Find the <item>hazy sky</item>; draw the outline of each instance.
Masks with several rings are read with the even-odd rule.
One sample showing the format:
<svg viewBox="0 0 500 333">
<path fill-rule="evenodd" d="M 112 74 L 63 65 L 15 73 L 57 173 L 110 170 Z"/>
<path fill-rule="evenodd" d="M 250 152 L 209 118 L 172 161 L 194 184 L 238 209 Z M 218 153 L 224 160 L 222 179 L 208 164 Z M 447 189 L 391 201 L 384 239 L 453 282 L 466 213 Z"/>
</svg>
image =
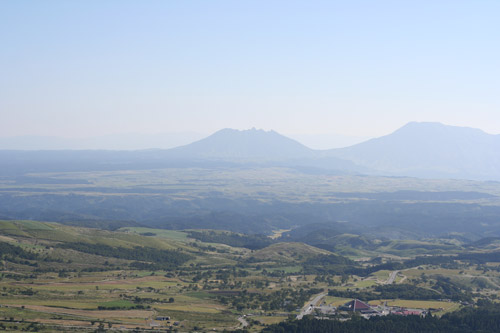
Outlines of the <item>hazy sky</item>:
<svg viewBox="0 0 500 333">
<path fill-rule="evenodd" d="M 170 1 L 78 0 L 43 1 L 3 0 L 0 4 L 0 136 L 39 135 L 82 137 L 122 133 L 200 132 L 209 133 L 225 127 L 244 129 L 253 127 L 298 134 L 337 134 L 357 136 L 380 136 L 393 131 L 410 121 L 437 121 L 452 125 L 476 127 L 495 134 L 500 132 L 500 1 L 496 0 L 293 1 L 289 0 Z"/>
</svg>

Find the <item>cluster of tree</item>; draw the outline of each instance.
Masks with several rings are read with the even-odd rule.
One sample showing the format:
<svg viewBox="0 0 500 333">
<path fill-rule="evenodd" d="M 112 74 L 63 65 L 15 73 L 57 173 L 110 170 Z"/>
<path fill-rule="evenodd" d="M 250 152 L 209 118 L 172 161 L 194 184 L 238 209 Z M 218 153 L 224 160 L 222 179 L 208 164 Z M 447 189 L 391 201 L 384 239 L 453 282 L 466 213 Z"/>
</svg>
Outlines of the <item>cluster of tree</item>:
<svg viewBox="0 0 500 333">
<path fill-rule="evenodd" d="M 268 237 L 264 235 L 258 234 L 246 235 L 248 234 L 240 234 L 224 232 L 217 232 L 211 231 L 205 232 L 193 231 L 189 231 L 189 237 L 199 240 L 203 242 L 224 244 L 235 247 L 242 247 L 254 250 L 265 248 L 273 243 L 273 240 Z"/>
<path fill-rule="evenodd" d="M 137 305 L 127 306 L 115 306 L 117 305 L 110 306 L 102 305 L 98 306 L 98 310 L 120 310 L 139 309 L 137 310 L 149 309 L 152 307 L 148 305 L 136 304 Z"/>
<path fill-rule="evenodd" d="M 323 290 L 314 288 L 310 289 L 299 289 L 285 288 L 271 293 L 250 293 L 245 290 L 240 292 L 236 292 L 229 297 L 225 296 L 219 296 L 218 299 L 223 304 L 229 304 L 229 303 L 239 311 L 243 310 L 244 308 L 255 309 L 261 309 L 265 311 L 270 311 L 283 310 L 289 312 L 301 307 L 308 301 L 311 296 L 322 291 Z"/>
<path fill-rule="evenodd" d="M 308 260 L 308 264 L 315 265 L 323 266 L 334 265 L 355 265 L 357 264 L 353 261 L 345 257 L 339 255 L 335 255 L 334 254 L 330 255 L 320 255 L 312 258 Z"/>
<path fill-rule="evenodd" d="M 447 298 L 456 301 L 465 301 L 472 302 L 473 296 L 468 289 L 456 284 L 448 277 L 437 275 L 435 284 L 431 288 L 439 292 Z"/>
<path fill-rule="evenodd" d="M 441 265 L 453 262 L 458 257 L 446 256 L 418 256 L 416 258 L 401 262 L 392 262 L 376 265 L 369 267 L 360 270 L 358 275 L 365 276 L 381 270 L 400 270 L 404 269 L 411 268 L 423 265 Z"/>
<path fill-rule="evenodd" d="M 303 266 L 303 273 L 306 274 L 331 275 L 336 275 L 355 274 L 361 272 L 363 269 L 359 264 L 345 257 L 339 255 L 335 255 L 320 255 L 312 258 L 305 262 Z"/>
<path fill-rule="evenodd" d="M 3 292 L 7 292 L 12 295 L 21 295 L 32 296 L 39 293 L 37 292 L 39 291 L 35 291 L 31 288 L 9 288 L 3 287 L 2 290 Z"/>
<path fill-rule="evenodd" d="M 458 257 L 446 256 L 421 256 L 410 260 L 399 262 L 392 262 L 374 265 L 367 267 L 363 267 L 351 260 L 342 256 L 336 255 L 319 255 L 307 261 L 303 267 L 303 272 L 306 274 L 341 275 L 350 275 L 367 276 L 375 272 L 382 270 L 400 270 L 414 267 L 422 265 L 441 265 L 453 262 Z"/>
<path fill-rule="evenodd" d="M 2 278 L 8 279 L 12 279 L 18 281 L 20 281 L 30 279 L 36 279 L 38 275 L 34 274 L 26 275 L 14 273 L 1 273 L 0 275 L 0 279 L 4 279 Z"/>
<path fill-rule="evenodd" d="M 170 263 L 153 263 L 137 261 L 135 261 L 129 264 L 129 268 L 139 270 L 148 270 L 152 271 L 169 270 L 177 266 Z"/>
<path fill-rule="evenodd" d="M 9 243 L 0 241 L 0 258 L 4 260 L 11 261 L 19 263 L 20 259 L 31 260 L 35 260 L 39 258 L 38 254 L 31 252 L 29 252 L 18 246 L 10 244 Z M 31 264 L 28 261 L 27 264 Z M 27 261 L 22 261 L 25 262 Z"/>
<path fill-rule="evenodd" d="M 135 304 L 150 303 L 172 303 L 174 302 L 174 298 L 170 297 L 167 301 L 167 299 L 156 298 L 144 297 L 140 297 L 136 296 L 132 297 L 133 296 L 127 297 L 125 294 L 124 297 L 132 300 Z"/>
<path fill-rule="evenodd" d="M 155 264 L 161 264 L 162 267 L 177 267 L 183 264 L 193 257 L 180 251 L 165 250 L 147 247 L 136 247 L 132 248 L 114 247 L 102 244 L 93 244 L 78 242 L 73 243 L 65 243 L 57 245 L 58 247 L 75 250 L 81 252 L 108 257 L 141 261 L 152 262 Z"/>
<path fill-rule="evenodd" d="M 294 320 L 268 326 L 262 332 L 271 333 L 281 333 L 287 332 L 291 333 L 328 332 L 342 333 L 369 332 L 437 332 L 443 333 L 452 332 L 462 332 L 466 333 L 479 332 L 500 332 L 500 304 L 494 304 L 490 302 L 485 302 L 477 308 L 465 308 L 459 311 L 444 315 L 440 318 L 434 317 L 430 315 L 425 317 L 415 316 L 399 316 L 393 315 L 378 317 L 373 317 L 368 320 L 353 315 L 352 320 L 345 321 L 333 320 L 318 320 L 307 316 L 300 320 Z"/>
<path fill-rule="evenodd" d="M 35 262 L 27 260 L 20 259 L 9 255 L 7 255 L 2 258 L 5 260 L 15 264 L 24 265 L 33 267 L 37 267 L 39 266 L 37 262 Z"/>
<path fill-rule="evenodd" d="M 469 253 L 459 254 L 455 259 L 474 262 L 483 264 L 487 262 L 500 262 L 500 252 L 490 252 L 488 253 Z"/>
<path fill-rule="evenodd" d="M 83 268 L 79 271 L 82 272 L 102 272 L 110 270 L 119 270 L 122 268 L 118 266 L 108 266 L 106 267 L 89 267 Z"/>
<path fill-rule="evenodd" d="M 193 277 L 192 276 L 192 281 L 196 283 L 202 280 L 206 280 L 210 279 L 215 275 L 215 279 L 220 280 L 225 284 L 229 283 L 229 280 L 232 275 L 234 278 L 241 277 L 246 277 L 250 275 L 249 271 L 238 269 L 234 266 L 230 269 L 220 269 L 216 271 L 211 270 L 201 271 L 197 271 Z"/>
<path fill-rule="evenodd" d="M 191 242 L 189 245 L 193 247 L 197 248 L 202 251 L 207 252 L 227 253 L 229 252 L 229 250 L 225 248 L 217 248 L 211 245 L 205 246 L 201 245 L 201 243 Z"/>
<path fill-rule="evenodd" d="M 0 323 L 0 330 L 9 331 L 17 331 L 19 328 L 21 331 L 32 332 L 37 332 L 41 330 L 45 326 L 38 324 L 40 323 L 31 322 L 29 325 L 21 328 L 17 325 L 7 326 L 2 323 Z M 10 317 L 9 322 L 13 322 L 14 318 Z M 24 322 L 24 320 L 21 321 Z"/>
<path fill-rule="evenodd" d="M 367 275 L 380 270 L 399 270 L 425 265 L 435 265 L 448 267 L 458 260 L 461 261 L 467 261 L 482 264 L 488 262 L 500 262 L 500 252 L 491 252 L 489 253 L 464 253 L 453 256 L 447 256 L 443 255 L 435 256 L 419 256 L 413 259 L 402 262 L 393 262 L 376 265 L 366 268 L 362 271 L 357 275 Z"/>
<path fill-rule="evenodd" d="M 415 267 L 423 265 L 433 265 L 451 268 L 458 268 L 456 261 L 468 261 L 477 263 L 494 262 L 500 262 L 500 252 L 494 252 L 490 253 L 466 253 L 455 256 L 419 256 L 413 259 L 399 262 L 390 262 L 366 267 L 362 267 L 356 263 L 344 257 L 335 255 L 321 255 L 313 258 L 304 264 L 304 273 L 340 275 L 346 274 L 350 275 L 367 276 L 375 272 L 382 270 L 401 270 Z"/>
</svg>

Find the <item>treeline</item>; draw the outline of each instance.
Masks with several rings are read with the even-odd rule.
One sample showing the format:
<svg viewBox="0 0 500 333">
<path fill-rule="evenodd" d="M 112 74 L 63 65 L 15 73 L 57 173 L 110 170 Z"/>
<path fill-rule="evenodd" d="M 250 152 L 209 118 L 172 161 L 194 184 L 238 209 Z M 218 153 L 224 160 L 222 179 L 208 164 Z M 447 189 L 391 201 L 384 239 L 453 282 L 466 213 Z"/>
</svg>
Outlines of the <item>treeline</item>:
<svg viewBox="0 0 500 333">
<path fill-rule="evenodd" d="M 464 253 L 453 256 L 419 256 L 413 259 L 402 262 L 392 262 L 373 266 L 365 269 L 365 275 L 367 275 L 380 270 L 400 270 L 425 265 L 444 265 L 451 264 L 458 260 L 461 261 L 466 261 L 483 264 L 487 262 L 500 262 L 500 252 L 491 252 L 489 253 Z"/>
<path fill-rule="evenodd" d="M 149 309 L 152 307 L 148 305 L 147 306 L 140 304 L 136 304 L 138 305 L 128 306 L 98 306 L 98 310 L 126 310 L 139 309 L 137 310 Z"/>
<path fill-rule="evenodd" d="M 21 247 L 4 242 L 0 242 L 0 260 L 4 260 L 16 264 L 25 265 L 33 267 L 38 267 L 38 262 L 33 262 L 31 261 L 39 259 L 39 255 L 25 250 Z M 2 265 L 0 261 L 0 266 Z"/>
<path fill-rule="evenodd" d="M 154 263 L 138 261 L 135 261 L 129 264 L 129 268 L 139 270 L 159 271 L 160 270 L 170 270 L 179 266 L 180 265 L 174 265 L 170 263 Z"/>
<path fill-rule="evenodd" d="M 402 262 L 393 262 L 381 264 L 365 268 L 362 273 L 363 276 L 368 275 L 381 270 L 400 270 L 404 269 L 411 268 L 423 265 L 441 265 L 453 262 L 458 257 L 446 256 L 417 256 L 419 257 Z"/>
<path fill-rule="evenodd" d="M 236 292 L 232 295 L 221 295 L 216 298 L 223 304 L 230 304 L 239 311 L 241 311 L 246 308 L 248 309 L 270 311 L 276 311 L 280 310 L 290 312 L 302 307 L 310 298 L 314 294 L 320 293 L 323 290 L 318 288 L 305 289 L 301 288 L 299 289 L 286 288 L 269 293 L 264 293 L 248 292 L 244 290 L 240 292 Z"/>
<path fill-rule="evenodd" d="M 235 247 L 240 247 L 247 248 L 253 250 L 261 249 L 266 247 L 272 244 L 273 240 L 266 236 L 258 234 L 256 235 L 239 234 L 223 232 L 217 232 L 211 231 L 207 232 L 189 231 L 189 237 L 199 240 L 203 242 L 224 244 Z"/>
<path fill-rule="evenodd" d="M 364 269 L 360 265 L 353 261 L 345 257 L 338 255 L 320 255 L 310 259 L 304 263 L 303 268 L 303 273 L 306 274 L 333 275 L 344 275 L 355 274 L 360 272 Z"/>
<path fill-rule="evenodd" d="M 461 260 L 474 262 L 483 264 L 487 262 L 500 262 L 500 252 L 490 252 L 488 253 L 469 253 L 459 254 L 456 258 L 456 259 Z"/>
<path fill-rule="evenodd" d="M 401 262 L 392 262 L 365 267 L 361 266 L 355 262 L 347 258 L 336 255 L 320 255 L 310 260 L 304 264 L 304 273 L 309 274 L 324 274 L 341 275 L 346 274 L 350 275 L 367 276 L 375 272 L 382 270 L 400 270 L 415 267 L 422 265 L 441 265 L 453 262 L 458 257 L 444 256 L 422 256 L 409 260 Z"/>
<path fill-rule="evenodd" d="M 180 266 L 192 258 L 190 255 L 177 251 L 159 249 L 147 247 L 138 247 L 131 248 L 117 247 L 113 247 L 103 244 L 93 244 L 77 242 L 72 243 L 65 243 L 56 245 L 61 248 L 72 249 L 81 252 L 108 257 L 131 260 L 151 262 L 162 267 L 171 267 L 169 268 Z"/>
<path fill-rule="evenodd" d="M 315 257 L 308 260 L 308 264 L 315 265 L 323 266 L 338 265 L 358 265 L 353 261 L 345 257 L 339 255 L 335 255 L 331 254 L 333 255 L 320 255 Z"/>
<path fill-rule="evenodd" d="M 376 332 L 380 333 L 389 332 L 409 333 L 418 332 L 437 332 L 442 333 L 461 332 L 465 333 L 480 332 L 486 333 L 493 332 L 500 332 L 500 304 L 487 303 L 477 308 L 465 308 L 459 311 L 444 315 L 440 318 L 429 316 L 424 317 L 416 316 L 402 316 L 388 315 L 390 316 L 373 317 L 368 320 L 353 315 L 352 320 L 345 321 L 333 320 L 318 320 L 307 316 L 300 320 L 287 321 L 264 328 L 262 332 L 271 333 L 305 333 L 322 332 L 326 333 L 333 332 L 337 333 Z"/>
<path fill-rule="evenodd" d="M 464 301 L 473 302 L 473 296 L 469 290 L 471 288 L 466 287 L 465 289 L 458 285 L 452 282 L 452 280 L 448 277 L 438 275 L 434 284 L 430 287 L 445 296 L 443 298 L 450 299 L 454 301 Z"/>
</svg>

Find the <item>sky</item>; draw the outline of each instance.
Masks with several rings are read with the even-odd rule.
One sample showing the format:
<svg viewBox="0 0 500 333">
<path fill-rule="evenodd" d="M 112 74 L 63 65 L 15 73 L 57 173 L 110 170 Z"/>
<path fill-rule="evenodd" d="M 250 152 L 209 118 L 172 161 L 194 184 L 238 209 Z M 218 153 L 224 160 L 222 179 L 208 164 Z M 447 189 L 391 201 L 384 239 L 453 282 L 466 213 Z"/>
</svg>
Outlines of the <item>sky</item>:
<svg viewBox="0 0 500 333">
<path fill-rule="evenodd" d="M 267 0 L 192 1 L 62 0 L 2 0 L 0 4 L 0 137 L 25 136 L 50 136 L 70 138 L 83 138 L 132 133 L 143 135 L 157 135 L 163 133 L 211 133 L 223 128 L 247 129 L 254 127 L 297 136 L 323 136 L 375 137 L 389 134 L 410 121 L 436 121 L 451 125 L 475 127 L 492 134 L 500 134 L 500 0 L 321 1 Z"/>
</svg>

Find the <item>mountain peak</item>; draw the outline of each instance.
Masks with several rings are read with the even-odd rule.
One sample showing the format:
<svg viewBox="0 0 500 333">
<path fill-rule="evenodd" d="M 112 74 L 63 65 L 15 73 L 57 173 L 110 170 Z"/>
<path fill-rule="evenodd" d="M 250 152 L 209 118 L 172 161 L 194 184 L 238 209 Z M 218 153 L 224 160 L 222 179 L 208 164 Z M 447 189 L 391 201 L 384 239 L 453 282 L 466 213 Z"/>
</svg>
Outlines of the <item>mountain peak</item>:
<svg viewBox="0 0 500 333">
<path fill-rule="evenodd" d="M 359 165 L 387 174 L 439 178 L 459 178 L 488 180 L 489 179 L 500 179 L 500 136 L 488 134 L 481 130 L 467 127 L 450 126 L 434 122 L 411 122 L 391 134 L 364 142 L 357 145 L 333 151 L 334 156 L 349 160 Z"/>
<path fill-rule="evenodd" d="M 268 131 L 254 128 L 246 130 L 241 130 L 226 128 L 214 133 L 206 138 L 185 146 L 176 148 L 174 151 L 178 154 L 194 157 L 216 159 L 245 160 L 275 160 L 311 157 L 314 152 L 310 149 L 296 141 L 286 137 L 272 130 Z"/>
</svg>

